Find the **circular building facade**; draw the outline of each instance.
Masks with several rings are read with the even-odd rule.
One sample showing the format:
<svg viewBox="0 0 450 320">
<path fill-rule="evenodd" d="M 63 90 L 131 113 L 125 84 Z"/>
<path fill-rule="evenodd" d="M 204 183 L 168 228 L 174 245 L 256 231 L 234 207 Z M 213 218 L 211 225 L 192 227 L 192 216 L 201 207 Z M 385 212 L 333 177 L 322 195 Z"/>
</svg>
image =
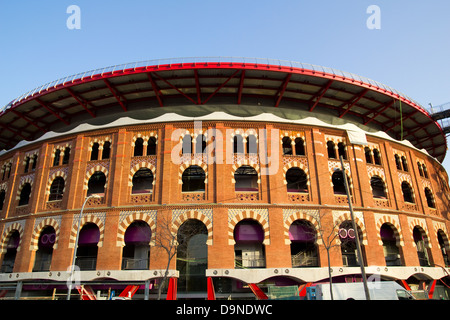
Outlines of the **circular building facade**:
<svg viewBox="0 0 450 320">
<path fill-rule="evenodd" d="M 441 127 L 424 108 L 403 94 L 372 80 L 332 69 L 292 62 L 251 59 L 222 59 L 205 58 L 150 61 L 94 70 L 61 79 L 28 92 L 3 108 L 0 115 L 0 194 L 1 262 L 0 285 L 13 296 L 63 294 L 74 262 L 74 288 L 122 292 L 129 285 L 144 298 L 156 297 L 166 270 L 168 279 L 177 279 L 178 297 L 206 298 L 208 281 L 214 284 L 216 297 L 239 297 L 254 296 L 250 288 L 255 284 L 264 291 L 268 286 L 299 285 L 299 290 L 314 283 L 329 281 L 330 273 L 334 282 L 361 281 L 361 263 L 370 279 L 395 280 L 409 288 L 429 289 L 444 297 L 449 281 L 449 195 L 448 176 L 441 164 L 446 152 L 446 139 Z M 357 236 L 360 241 L 362 261 L 357 256 Z M 353 209 L 354 225 L 350 213 L 349 198 Z"/>
</svg>

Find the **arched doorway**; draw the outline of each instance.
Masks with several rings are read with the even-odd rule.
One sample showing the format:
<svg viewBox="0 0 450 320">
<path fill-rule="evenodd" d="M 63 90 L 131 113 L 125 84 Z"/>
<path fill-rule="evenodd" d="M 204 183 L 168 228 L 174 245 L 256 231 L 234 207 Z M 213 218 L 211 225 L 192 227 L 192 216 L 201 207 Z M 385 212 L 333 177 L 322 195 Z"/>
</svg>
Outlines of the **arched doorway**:
<svg viewBox="0 0 450 320">
<path fill-rule="evenodd" d="M 264 268 L 266 264 L 265 261 L 265 247 L 263 243 L 264 237 L 264 231 L 261 225 L 256 220 L 248 219 L 244 219 L 237 224 L 234 230 L 234 236 L 235 244 L 234 248 L 235 252 L 235 268 Z"/>
<path fill-rule="evenodd" d="M 124 237 L 125 245 L 123 249 L 122 260 L 122 270 L 145 270 L 149 268 L 150 246 L 149 244 L 151 239 L 151 230 L 149 226 L 146 222 L 138 220 L 130 224 L 125 233 Z"/>
<path fill-rule="evenodd" d="M 207 284 L 205 274 L 207 267 L 208 248 L 206 243 L 208 236 L 208 232 L 206 227 L 201 221 L 194 219 L 189 219 L 182 224 L 178 230 L 177 237 L 178 242 L 176 267 L 179 272 L 178 287 L 178 293 L 204 293 L 207 289 Z"/>
<path fill-rule="evenodd" d="M 429 249 L 428 240 L 425 236 L 424 238 L 425 232 L 421 227 L 415 226 L 413 230 L 413 238 L 416 245 L 416 248 L 420 266 L 430 266 L 431 260 L 431 252 Z"/>
<path fill-rule="evenodd" d="M 400 249 L 398 245 L 399 241 L 397 232 L 397 236 L 393 226 L 385 223 L 380 227 L 380 235 L 383 245 L 383 251 L 385 259 L 386 266 L 402 266 L 402 261 L 400 251 Z"/>
<path fill-rule="evenodd" d="M 315 267 L 319 266 L 318 253 L 318 249 L 316 243 L 316 232 L 313 226 L 309 221 L 303 220 L 297 220 L 292 223 L 289 229 L 289 238 L 291 242 L 290 246 L 291 250 L 292 267 Z"/>
<path fill-rule="evenodd" d="M 339 236 L 341 243 L 341 251 L 343 263 L 343 266 L 348 267 L 353 267 L 361 265 L 358 260 L 357 249 L 356 236 L 358 236 L 361 244 L 361 253 L 363 261 L 362 261 L 365 266 L 365 254 L 364 247 L 362 244 L 361 234 L 360 230 L 354 230 L 353 226 L 351 221 L 344 221 L 339 228 Z"/>
<path fill-rule="evenodd" d="M 444 262 L 444 264 L 447 268 L 450 264 L 449 251 L 449 242 L 447 237 L 443 230 L 439 229 L 437 233 L 437 236 L 440 249 Z"/>
<path fill-rule="evenodd" d="M 55 229 L 51 226 L 45 226 L 41 232 L 38 242 L 38 249 L 36 252 L 34 267 L 33 268 L 33 272 L 45 271 L 49 271 L 51 263 L 53 251 L 53 247 L 56 240 L 56 234 Z"/>
<path fill-rule="evenodd" d="M 98 249 L 98 242 L 100 238 L 100 233 L 99 229 L 97 225 L 93 223 L 86 223 L 80 231 L 78 243 L 76 259 L 75 264 L 82 270 L 95 270 L 96 268 L 97 257 Z"/>
</svg>

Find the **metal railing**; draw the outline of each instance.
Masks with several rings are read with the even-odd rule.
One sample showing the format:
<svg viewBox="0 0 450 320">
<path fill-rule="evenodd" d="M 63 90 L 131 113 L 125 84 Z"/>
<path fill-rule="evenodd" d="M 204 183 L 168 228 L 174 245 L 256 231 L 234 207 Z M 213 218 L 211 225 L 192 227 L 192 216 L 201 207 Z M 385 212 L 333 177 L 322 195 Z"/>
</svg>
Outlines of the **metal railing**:
<svg viewBox="0 0 450 320">
<path fill-rule="evenodd" d="M 233 64 L 240 63 L 244 65 L 252 64 L 259 65 L 266 65 L 310 70 L 319 73 L 325 73 L 359 82 L 368 84 L 393 93 L 406 99 L 412 102 L 427 112 L 429 112 L 417 102 L 399 91 L 391 87 L 379 82 L 366 77 L 361 76 L 348 72 L 328 67 L 287 60 L 264 58 L 217 56 L 219 57 L 185 57 L 177 58 L 157 59 L 134 62 L 116 65 L 96 69 L 71 75 L 50 82 L 33 89 L 23 94 L 0 109 L 0 113 L 10 108 L 15 104 L 36 94 L 39 94 L 50 89 L 55 88 L 59 85 L 71 83 L 79 79 L 83 80 L 88 78 L 92 78 L 96 75 L 101 75 L 117 71 L 133 70 L 153 66 L 158 67 L 164 65 L 180 64 L 217 63 L 229 63 Z"/>
<path fill-rule="evenodd" d="M 319 265 L 318 257 L 304 252 L 300 252 L 300 253 L 291 256 L 292 266 L 293 268 L 300 267 L 318 267 Z"/>
<path fill-rule="evenodd" d="M 51 262 L 51 258 L 49 259 L 40 259 L 36 260 L 33 268 L 33 272 L 38 272 L 49 271 L 50 269 Z"/>
<path fill-rule="evenodd" d="M 433 119 L 438 122 L 445 134 L 449 134 L 450 132 L 450 102 L 441 105 L 435 106 L 430 105 L 428 109 L 428 111 Z"/>
<path fill-rule="evenodd" d="M 127 258 L 123 258 L 122 261 L 122 270 L 147 270 L 149 267 L 149 260 L 147 259 L 141 259 Z"/>
<path fill-rule="evenodd" d="M 96 270 L 97 257 L 77 257 L 75 263 L 80 269 L 80 271 Z"/>
<path fill-rule="evenodd" d="M 235 260 L 235 268 L 239 269 L 254 268 L 265 268 L 266 264 L 265 258 L 264 257 L 260 258 L 248 258 L 236 257 Z"/>
<path fill-rule="evenodd" d="M 445 112 L 449 110 L 450 110 L 450 102 L 448 102 L 441 105 L 435 106 L 430 105 L 428 109 L 429 113 L 432 114 L 436 114 Z"/>
</svg>

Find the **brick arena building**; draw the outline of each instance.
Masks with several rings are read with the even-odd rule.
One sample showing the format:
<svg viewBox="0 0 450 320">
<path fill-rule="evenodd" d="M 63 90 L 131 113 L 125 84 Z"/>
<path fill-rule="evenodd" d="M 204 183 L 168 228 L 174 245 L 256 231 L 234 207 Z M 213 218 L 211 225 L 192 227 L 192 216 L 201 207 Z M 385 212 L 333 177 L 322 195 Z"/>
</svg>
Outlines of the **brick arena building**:
<svg viewBox="0 0 450 320">
<path fill-rule="evenodd" d="M 78 283 L 104 294 L 109 290 L 121 292 L 129 285 L 136 285 L 137 297 L 155 298 L 169 260 L 162 239 L 166 227 L 174 236 L 179 250 L 169 264 L 168 277 L 177 280 L 179 298 L 206 298 L 208 278 L 213 283 L 216 297 L 255 297 L 250 289 L 255 284 L 264 291 L 271 285 L 298 285 L 302 295 L 307 285 L 329 281 L 329 270 L 335 282 L 362 281 L 355 240 L 359 236 L 366 275 L 382 280 L 394 280 L 410 288 L 428 288 L 432 294 L 448 297 L 449 267 L 449 193 L 448 176 L 441 163 L 446 153 L 446 139 L 442 129 L 423 107 L 402 93 L 372 80 L 332 69 L 292 62 L 251 59 L 205 59 L 149 61 L 95 70 L 60 79 L 28 92 L 3 108 L 0 115 L 0 194 L 0 283 L 3 297 L 46 296 L 67 292 L 66 281 L 75 255 Z M 341 156 L 349 185 L 357 230 L 353 229 L 340 161 Z"/>
</svg>

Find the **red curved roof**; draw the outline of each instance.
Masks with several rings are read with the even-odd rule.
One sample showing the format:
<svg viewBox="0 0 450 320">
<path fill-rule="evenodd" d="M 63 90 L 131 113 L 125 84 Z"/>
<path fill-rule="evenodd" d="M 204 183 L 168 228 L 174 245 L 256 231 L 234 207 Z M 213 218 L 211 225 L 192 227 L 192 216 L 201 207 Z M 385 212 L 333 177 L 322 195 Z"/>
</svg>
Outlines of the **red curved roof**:
<svg viewBox="0 0 450 320">
<path fill-rule="evenodd" d="M 419 149 L 425 149 L 440 161 L 444 159 L 447 147 L 444 131 L 425 109 L 411 99 L 393 89 L 375 81 L 348 73 L 328 68 L 287 61 L 252 59 L 222 61 L 218 58 L 206 58 L 200 61 L 193 59 L 157 60 L 123 65 L 94 70 L 60 79 L 26 93 L 3 108 L 0 113 L 0 149 L 10 149 L 22 140 L 34 140 L 48 131 L 61 130 L 66 126 L 111 113 L 126 113 L 131 110 L 172 106 L 184 106 L 210 104 L 262 105 L 277 108 L 289 108 L 329 114 L 381 130 L 398 140 L 406 139 Z"/>
</svg>

